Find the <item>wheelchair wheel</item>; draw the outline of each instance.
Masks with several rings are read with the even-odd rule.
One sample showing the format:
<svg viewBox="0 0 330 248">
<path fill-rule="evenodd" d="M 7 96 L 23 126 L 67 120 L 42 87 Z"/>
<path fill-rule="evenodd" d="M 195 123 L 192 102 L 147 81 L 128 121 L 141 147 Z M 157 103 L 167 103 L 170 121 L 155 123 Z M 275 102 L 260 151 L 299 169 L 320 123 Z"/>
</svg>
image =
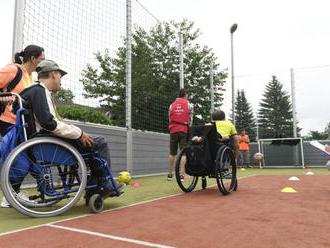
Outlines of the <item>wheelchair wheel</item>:
<svg viewBox="0 0 330 248">
<path fill-rule="evenodd" d="M 216 179 L 219 190 L 225 195 L 226 195 L 232 192 L 235 188 L 237 184 L 236 171 L 237 173 L 236 162 L 235 157 L 233 152 L 229 147 L 225 146 L 222 146 L 218 151 L 216 161 Z"/>
<path fill-rule="evenodd" d="M 201 180 L 202 180 L 202 189 L 206 189 L 207 185 L 207 180 L 205 176 L 203 176 Z"/>
<path fill-rule="evenodd" d="M 104 207 L 104 204 L 103 199 L 100 194 L 95 194 L 91 196 L 89 200 L 89 207 L 91 211 L 91 212 L 96 213 L 102 212 Z"/>
<path fill-rule="evenodd" d="M 33 217 L 49 217 L 58 215 L 63 213 L 69 209 L 77 202 L 78 202 L 86 187 L 87 171 L 85 163 L 79 152 L 73 147 L 62 140 L 51 137 L 41 137 L 29 140 L 21 144 L 12 151 L 6 160 L 3 166 L 1 176 L 1 187 L 6 198 L 11 205 L 13 207 L 22 214 Z"/>
<path fill-rule="evenodd" d="M 178 184 L 182 191 L 187 192 L 191 192 L 196 187 L 198 180 L 198 176 L 195 176 L 185 175 L 185 173 L 182 173 L 184 170 L 186 163 L 186 149 L 183 149 L 178 156 L 176 160 L 175 166 L 175 170 L 176 178 Z"/>
</svg>

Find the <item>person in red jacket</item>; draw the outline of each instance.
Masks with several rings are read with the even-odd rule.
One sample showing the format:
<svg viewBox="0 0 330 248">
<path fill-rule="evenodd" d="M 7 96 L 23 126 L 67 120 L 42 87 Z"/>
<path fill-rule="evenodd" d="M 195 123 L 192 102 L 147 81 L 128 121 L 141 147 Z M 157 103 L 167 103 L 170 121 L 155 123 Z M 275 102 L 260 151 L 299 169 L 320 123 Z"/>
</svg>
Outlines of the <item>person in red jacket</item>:
<svg viewBox="0 0 330 248">
<path fill-rule="evenodd" d="M 188 102 L 188 92 L 184 89 L 179 90 L 179 98 L 176 98 L 174 102 L 170 105 L 169 110 L 169 121 L 170 143 L 170 150 L 168 162 L 168 173 L 167 180 L 172 180 L 173 176 L 174 163 L 177 153 L 178 145 L 181 151 L 187 144 L 187 137 L 188 129 L 190 122 L 191 118 L 192 106 Z M 184 176 L 181 174 L 181 180 L 184 181 Z"/>
</svg>

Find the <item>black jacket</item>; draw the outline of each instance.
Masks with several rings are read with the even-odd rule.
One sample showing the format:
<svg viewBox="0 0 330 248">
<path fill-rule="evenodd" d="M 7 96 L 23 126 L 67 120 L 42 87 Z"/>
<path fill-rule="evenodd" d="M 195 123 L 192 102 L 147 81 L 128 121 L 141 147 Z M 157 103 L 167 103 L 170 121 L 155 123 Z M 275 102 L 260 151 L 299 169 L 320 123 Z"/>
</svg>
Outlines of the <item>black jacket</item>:
<svg viewBox="0 0 330 248">
<path fill-rule="evenodd" d="M 26 118 L 26 122 L 28 123 L 28 136 L 40 131 L 45 130 L 57 136 L 69 139 L 78 139 L 81 137 L 82 133 L 81 129 L 76 126 L 67 124 L 59 119 L 56 111 L 56 107 L 53 103 L 51 98 L 51 94 L 44 84 L 37 82 L 37 83 L 23 90 L 20 94 L 24 101 L 24 107 L 28 110 L 28 114 Z"/>
</svg>

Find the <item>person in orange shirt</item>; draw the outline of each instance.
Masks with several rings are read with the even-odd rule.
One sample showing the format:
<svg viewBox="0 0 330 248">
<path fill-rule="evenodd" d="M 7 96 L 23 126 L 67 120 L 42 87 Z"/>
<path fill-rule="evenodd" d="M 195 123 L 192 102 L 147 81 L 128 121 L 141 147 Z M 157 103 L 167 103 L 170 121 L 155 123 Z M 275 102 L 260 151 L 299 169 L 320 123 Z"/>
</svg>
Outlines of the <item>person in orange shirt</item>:
<svg viewBox="0 0 330 248">
<path fill-rule="evenodd" d="M 19 94 L 26 88 L 32 85 L 33 82 L 32 77 L 32 73 L 36 70 L 37 66 L 41 61 L 45 59 L 44 50 L 42 47 L 35 45 L 28 45 L 23 51 L 16 53 L 14 59 L 14 63 L 6 65 L 6 66 L 0 69 L 0 88 L 2 92 L 11 92 Z M 0 134 L 3 138 L 6 135 L 12 125 L 15 124 L 16 116 L 11 111 L 11 97 L 0 97 L 0 103 L 4 108 L 4 112 L 0 114 Z M 11 207 L 4 196 L 1 203 L 1 207 L 7 208 Z M 6 88 L 15 80 L 19 83 L 16 83 L 14 88 L 10 89 Z"/>
<path fill-rule="evenodd" d="M 250 144 L 249 136 L 246 134 L 245 129 L 242 129 L 242 130 L 239 136 L 239 164 L 243 167 L 250 167 L 249 150 L 249 142 Z"/>
<path fill-rule="evenodd" d="M 19 74 L 19 70 L 21 70 L 21 75 L 20 79 L 15 87 L 10 91 L 18 94 L 28 87 L 33 83 L 32 77 L 32 73 L 36 70 L 37 66 L 41 61 L 45 59 L 44 50 L 42 47 L 35 45 L 28 45 L 23 51 L 16 53 L 14 59 L 14 63 L 6 65 L 6 66 L 0 69 L 0 89 L 5 92 L 8 91 L 7 87 Z M 4 111 L 0 116 L 0 133 L 2 137 L 7 133 L 9 127 L 14 124 L 16 119 L 15 115 L 11 112 L 11 108 L 10 104 L 7 104 L 8 98 L 9 97 L 0 99 L 2 105 L 6 104 Z"/>
</svg>

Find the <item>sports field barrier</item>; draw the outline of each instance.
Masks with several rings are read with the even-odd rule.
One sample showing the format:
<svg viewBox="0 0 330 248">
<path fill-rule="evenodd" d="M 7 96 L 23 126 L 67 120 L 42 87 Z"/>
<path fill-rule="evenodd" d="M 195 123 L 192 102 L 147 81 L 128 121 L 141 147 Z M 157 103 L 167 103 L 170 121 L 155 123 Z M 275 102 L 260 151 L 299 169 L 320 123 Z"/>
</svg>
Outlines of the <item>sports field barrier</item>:
<svg viewBox="0 0 330 248">
<path fill-rule="evenodd" d="M 133 153 L 132 158 L 133 164 L 132 175 L 136 176 L 147 175 L 162 174 L 167 173 L 168 156 L 169 148 L 169 135 L 147 131 L 133 130 Z M 100 135 L 105 137 L 109 143 L 110 151 L 112 162 L 112 168 L 115 174 L 122 170 L 126 170 L 126 129 L 124 128 L 77 122 L 72 122 L 72 124 L 78 125 L 87 132 L 94 135 Z M 303 142 L 304 156 L 305 167 L 325 167 L 325 165 L 330 158 L 327 155 L 311 145 L 306 141 Z M 254 163 L 253 156 L 258 150 L 258 143 L 251 143 L 250 148 L 250 160 L 252 165 L 257 166 L 259 165 Z M 330 140 L 326 140 L 319 142 L 330 145 Z M 276 152 L 274 152 L 274 156 L 276 156 Z"/>
<path fill-rule="evenodd" d="M 136 177 L 143 176 L 147 176 L 167 174 L 169 146 L 169 135 L 165 134 L 146 131 L 134 130 L 133 129 L 132 134 L 133 145 L 132 143 L 133 150 L 132 157 L 133 165 L 130 171 L 132 175 Z M 97 135 L 105 137 L 109 145 L 111 157 L 111 165 L 115 178 L 121 170 L 129 170 L 127 165 L 126 140 L 127 129 L 125 128 L 73 121 L 66 121 L 70 123 L 78 126 L 91 135 Z M 305 167 L 324 167 L 329 159 L 329 156 L 314 147 L 309 142 L 305 141 L 303 143 Z M 253 156 L 258 150 L 258 143 L 250 143 L 250 157 L 251 165 L 258 168 L 260 166 L 253 160 Z M 289 168 L 287 167 L 297 168 L 297 166 L 276 166 L 266 165 L 267 168 Z M 323 140 L 319 143 L 330 145 L 330 140 Z M 277 156 L 276 149 L 273 154 L 268 154 L 268 156 Z"/>
</svg>

